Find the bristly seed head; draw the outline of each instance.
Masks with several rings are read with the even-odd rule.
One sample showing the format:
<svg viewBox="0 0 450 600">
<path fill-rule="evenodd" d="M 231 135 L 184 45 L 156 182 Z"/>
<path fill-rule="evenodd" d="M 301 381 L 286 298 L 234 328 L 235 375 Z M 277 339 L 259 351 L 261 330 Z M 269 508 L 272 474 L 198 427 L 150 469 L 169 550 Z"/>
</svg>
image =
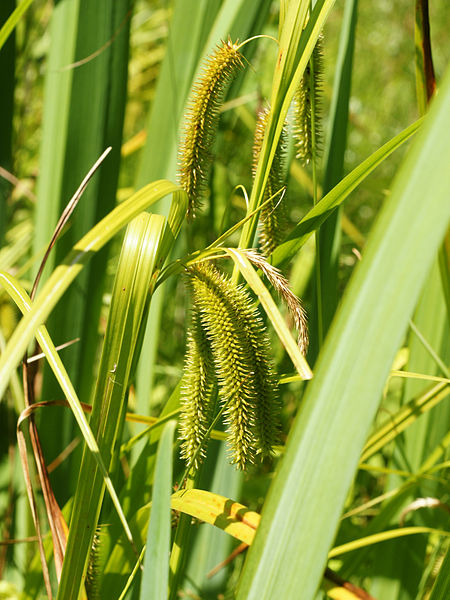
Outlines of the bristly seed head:
<svg viewBox="0 0 450 600">
<path fill-rule="evenodd" d="M 296 141 L 296 158 L 299 158 L 304 165 L 308 164 L 312 159 L 314 154 L 318 154 L 321 149 L 321 134 L 322 85 L 323 63 L 323 35 L 321 34 L 317 41 L 309 63 L 300 82 L 299 86 L 294 97 L 294 106 L 295 104 L 293 133 Z M 314 139 L 313 141 L 312 106 L 314 101 Z"/>
<path fill-rule="evenodd" d="M 199 313 L 194 306 L 191 327 L 188 333 L 188 347 L 186 355 L 180 401 L 181 409 L 179 425 L 182 458 L 186 460 L 187 464 L 197 469 L 205 454 L 207 441 L 205 435 L 213 419 L 216 379 L 210 344 L 201 325 Z"/>
<path fill-rule="evenodd" d="M 180 160 L 179 179 L 181 185 L 188 195 L 188 216 L 193 218 L 200 205 L 205 191 L 209 169 L 212 159 L 211 151 L 214 140 L 220 106 L 223 102 L 225 91 L 228 84 L 243 65 L 243 61 L 237 45 L 232 43 L 230 39 L 216 48 L 213 54 L 209 56 L 199 79 L 194 85 L 189 103 L 188 114 L 185 126 L 184 138 L 180 147 Z"/>
<path fill-rule="evenodd" d="M 260 215 L 260 232 L 259 236 L 260 248 L 264 255 L 269 256 L 273 251 L 284 239 L 287 225 L 287 213 L 283 196 L 279 194 L 264 206 Z M 286 155 L 287 139 L 287 134 L 286 127 L 283 127 L 273 160 L 267 181 L 263 199 L 263 203 L 284 187 L 284 168 Z M 258 112 L 253 149 L 253 176 L 255 176 L 257 166 L 270 113 L 269 108 L 264 108 Z"/>
<path fill-rule="evenodd" d="M 219 392 L 222 404 L 225 404 L 224 418 L 227 428 L 232 462 L 242 469 L 249 463 L 253 462 L 257 453 L 266 456 L 271 454 L 278 435 L 279 405 L 276 392 L 276 382 L 273 368 L 269 357 L 270 351 L 267 335 L 258 312 L 246 291 L 241 287 L 236 285 L 211 265 L 201 263 L 190 268 L 193 302 L 197 311 L 206 337 L 210 345 L 219 386 Z"/>
</svg>

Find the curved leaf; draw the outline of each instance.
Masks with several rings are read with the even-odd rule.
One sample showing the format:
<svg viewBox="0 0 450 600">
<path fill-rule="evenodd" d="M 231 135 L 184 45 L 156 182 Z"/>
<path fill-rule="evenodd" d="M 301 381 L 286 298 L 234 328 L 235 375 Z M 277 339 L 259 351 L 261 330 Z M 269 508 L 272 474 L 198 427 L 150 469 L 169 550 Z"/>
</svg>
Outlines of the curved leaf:
<svg viewBox="0 0 450 600">
<path fill-rule="evenodd" d="M 188 514 L 214 526 L 218 527 L 227 533 L 247 544 L 251 545 L 260 520 L 260 515 L 241 504 L 230 499 L 208 491 L 196 489 L 180 490 L 172 495 L 171 502 L 172 509 Z"/>
<path fill-rule="evenodd" d="M 339 521 L 344 501 L 358 464 L 360 453 L 379 403 L 385 381 L 436 251 L 448 225 L 450 206 L 448 201 L 450 152 L 447 133 L 450 129 L 450 72 L 396 178 L 391 196 L 385 205 L 372 232 L 362 260 L 356 268 L 318 360 L 318 365 L 288 440 L 285 455 L 269 491 L 257 536 L 249 552 L 238 591 L 238 599 L 252 600 L 279 597 L 294 597 L 302 588 L 302 598 L 309 600 L 315 595 Z M 302 548 L 302 561 L 291 560 Z"/>
<path fill-rule="evenodd" d="M 312 234 L 349 195 L 374 169 L 413 135 L 417 132 L 423 121 L 423 118 L 413 123 L 372 154 L 345 177 L 304 216 L 289 235 L 286 241 L 277 248 L 272 255 L 274 265 L 278 265 L 292 258 L 305 243 Z"/>
<path fill-rule="evenodd" d="M 0 398 L 2 397 L 7 386 L 12 371 L 19 363 L 36 330 L 46 319 L 55 305 L 92 255 L 105 245 L 115 234 L 135 216 L 163 197 L 169 194 L 174 194 L 174 202 L 182 202 L 181 198 L 185 197 L 185 193 L 177 185 L 165 180 L 158 180 L 144 187 L 112 211 L 94 227 L 76 244 L 63 263 L 57 267 L 49 278 L 36 299 L 32 309 L 21 321 L 11 337 L 5 350 L 0 359 Z"/>
</svg>

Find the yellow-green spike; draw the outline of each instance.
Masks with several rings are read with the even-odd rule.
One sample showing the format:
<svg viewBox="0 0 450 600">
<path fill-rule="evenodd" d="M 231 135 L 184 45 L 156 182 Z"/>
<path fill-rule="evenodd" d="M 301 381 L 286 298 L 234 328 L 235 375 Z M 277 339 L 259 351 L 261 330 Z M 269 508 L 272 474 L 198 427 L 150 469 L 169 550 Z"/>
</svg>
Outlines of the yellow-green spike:
<svg viewBox="0 0 450 600">
<path fill-rule="evenodd" d="M 287 218 L 286 207 L 283 195 L 279 194 L 264 206 L 266 207 L 261 210 L 259 240 L 261 251 L 264 255 L 269 256 L 273 251 L 284 239 L 286 234 Z M 287 141 L 287 132 L 284 126 L 280 137 L 269 174 L 265 190 L 263 201 L 267 200 L 282 189 L 284 186 L 284 169 Z M 270 113 L 269 109 L 265 108 L 258 112 L 253 149 L 253 175 L 255 175 L 257 165 L 268 120 Z"/>
<path fill-rule="evenodd" d="M 258 312 L 248 294 L 242 287 L 238 287 L 211 265 L 202 264 L 194 267 L 191 272 L 194 305 L 199 312 L 202 325 L 210 342 L 219 385 L 221 401 L 226 404 L 224 415 L 228 433 L 232 462 L 240 468 L 245 468 L 246 464 L 254 461 L 256 454 L 270 455 L 277 438 L 279 405 L 276 394 L 276 386 L 273 368 L 269 358 L 270 350 L 266 332 Z"/>
<path fill-rule="evenodd" d="M 182 458 L 186 460 L 187 464 L 197 469 L 205 455 L 206 445 L 205 434 L 212 421 L 214 406 L 214 392 L 216 380 L 210 344 L 201 325 L 198 311 L 194 307 L 191 327 L 188 333 L 188 347 L 185 360 L 184 374 L 181 392 L 181 411 L 179 425 Z"/>
<path fill-rule="evenodd" d="M 318 39 L 309 63 L 300 82 L 294 98 L 295 109 L 294 116 L 294 126 L 293 130 L 296 146 L 296 158 L 300 159 L 304 165 L 308 164 L 321 149 L 321 108 L 323 61 L 323 37 L 321 34 Z M 314 127 L 312 122 L 314 117 Z"/>
<path fill-rule="evenodd" d="M 180 168 L 179 173 L 180 183 L 187 193 L 189 198 L 188 211 L 189 218 L 195 216 L 195 211 L 199 208 L 205 190 L 209 168 L 212 156 L 211 151 L 215 136 L 219 108 L 223 101 L 225 90 L 228 84 L 243 64 L 242 57 L 236 45 L 230 40 L 223 42 L 207 60 L 201 76 L 194 86 L 191 95 L 183 140 L 180 149 Z"/>
</svg>

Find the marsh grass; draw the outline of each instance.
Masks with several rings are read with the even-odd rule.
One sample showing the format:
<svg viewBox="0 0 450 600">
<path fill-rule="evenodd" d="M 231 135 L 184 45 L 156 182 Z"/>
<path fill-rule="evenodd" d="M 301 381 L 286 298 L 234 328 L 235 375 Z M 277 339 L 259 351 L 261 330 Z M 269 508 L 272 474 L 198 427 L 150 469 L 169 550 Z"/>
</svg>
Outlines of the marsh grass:
<svg viewBox="0 0 450 600">
<path fill-rule="evenodd" d="M 356 598 L 442 600 L 449 596 L 448 563 L 449 282 L 448 231 L 450 72 L 444 76 L 441 57 L 432 70 L 433 28 L 428 45 L 427 2 L 416 0 L 416 55 L 407 58 L 412 90 L 416 71 L 418 99 L 410 97 L 400 118 L 396 107 L 383 127 L 353 103 L 364 95 L 367 73 L 376 72 L 377 56 L 359 58 L 365 47 L 358 33 L 368 29 L 368 9 L 352 0 L 334 5 L 334 0 L 271 2 L 174 0 L 172 11 L 143 2 L 63 0 L 53 7 L 23 0 L 0 36 L 1 43 L 17 28 L 16 55 L 0 47 L 6 83 L 16 67 L 15 104 L 0 114 L 0 126 L 17 132 L 12 144 L 2 136 L 1 165 L 15 189 L 0 197 L 4 223 L 0 256 L 0 385 L 2 413 L 0 591 L 15 599 L 176 598 L 183 594 L 203 598 Z M 31 87 L 18 68 L 27 60 L 32 74 L 43 55 L 46 74 L 43 104 L 31 103 L 43 133 L 38 157 L 26 159 L 23 130 L 35 121 L 17 122 Z M 114 149 L 94 175 L 52 249 L 35 296 L 31 290 L 41 259 L 63 208 L 95 161 L 109 144 Z M 51 12 L 47 49 L 31 50 L 21 41 L 41 27 Z M 406 3 L 388 10 L 389 23 L 402 22 L 392 31 L 413 45 L 412 27 L 403 28 Z M 301 127 L 290 109 L 300 88 L 305 110 Z M 43 356 L 27 364 L 24 389 L 17 370 L 27 352 Z M 323 30 L 323 74 L 313 54 Z M 397 86 L 399 58 L 390 57 L 392 85 Z M 302 167 L 296 158 L 293 133 L 302 138 Z M 369 176 L 376 168 L 396 178 Z M 380 211 L 376 207 L 383 192 L 389 197 Z M 0 13 L 1 25 L 14 7 Z M 361 151 L 360 135 L 369 140 Z M 35 508 L 31 517 L 26 494 Z"/>
</svg>

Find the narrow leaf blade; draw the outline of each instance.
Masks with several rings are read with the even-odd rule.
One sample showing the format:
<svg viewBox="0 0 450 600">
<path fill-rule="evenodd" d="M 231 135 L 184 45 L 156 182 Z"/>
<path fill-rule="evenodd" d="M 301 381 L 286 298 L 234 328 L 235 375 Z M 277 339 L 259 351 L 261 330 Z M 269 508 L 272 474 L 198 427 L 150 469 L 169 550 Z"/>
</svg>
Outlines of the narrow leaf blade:
<svg viewBox="0 0 450 600">
<path fill-rule="evenodd" d="M 169 569 L 168 555 L 170 550 L 171 522 L 172 459 L 173 440 L 176 422 L 171 420 L 164 428 L 158 447 L 155 470 L 155 474 L 152 503 L 147 537 L 143 576 L 140 594 L 140 600 L 150 599 L 166 600 L 168 591 Z"/>
</svg>

